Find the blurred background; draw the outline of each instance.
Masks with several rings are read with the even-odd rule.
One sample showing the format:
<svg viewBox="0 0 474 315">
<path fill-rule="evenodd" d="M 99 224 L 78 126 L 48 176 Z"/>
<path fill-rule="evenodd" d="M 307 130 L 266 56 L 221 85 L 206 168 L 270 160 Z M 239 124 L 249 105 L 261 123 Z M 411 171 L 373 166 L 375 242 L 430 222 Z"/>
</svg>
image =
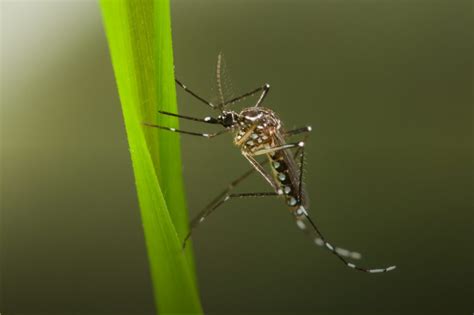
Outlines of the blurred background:
<svg viewBox="0 0 474 315">
<path fill-rule="evenodd" d="M 371 267 L 398 265 L 396 272 L 372 275 L 351 271 L 325 250 L 316 247 L 297 229 L 282 200 L 238 200 L 227 203 L 195 232 L 194 243 L 202 302 L 207 314 L 467 314 L 473 312 L 473 269 L 472 60 L 472 2 L 466 1 L 418 0 L 409 1 L 325 0 L 309 1 L 172 1 L 172 19 L 176 72 L 180 79 L 202 95 L 212 97 L 216 57 L 220 50 L 225 55 L 236 95 L 268 82 L 272 88 L 265 104 L 279 113 L 287 128 L 310 125 L 314 128 L 307 146 L 306 182 L 311 202 L 310 213 L 317 219 L 322 230 L 333 243 L 364 253 L 361 264 Z M 1 12 L 1 314 L 152 314 L 154 310 L 146 252 L 126 138 L 112 68 L 97 1 L 2 1 Z M 185 186 L 192 217 L 235 177 L 249 167 L 227 136 L 209 140 L 182 136 Z M 209 116 L 208 108 L 178 90 L 180 113 L 198 116 Z M 265 191 L 269 189 L 258 176 L 253 176 L 238 191 Z M 183 122 L 183 129 L 208 131 L 207 126 Z"/>
</svg>

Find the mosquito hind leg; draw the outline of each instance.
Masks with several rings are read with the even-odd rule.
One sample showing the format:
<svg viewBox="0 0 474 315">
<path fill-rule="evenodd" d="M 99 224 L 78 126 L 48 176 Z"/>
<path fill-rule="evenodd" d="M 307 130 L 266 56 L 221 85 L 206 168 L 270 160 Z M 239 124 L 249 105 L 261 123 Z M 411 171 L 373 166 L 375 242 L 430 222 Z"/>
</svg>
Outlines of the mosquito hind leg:
<svg viewBox="0 0 474 315">
<path fill-rule="evenodd" d="M 321 247 L 325 247 L 325 245 L 324 241 L 309 230 L 307 228 L 305 221 L 304 222 L 304 217 L 296 217 L 295 220 L 296 224 L 304 233 L 308 237 L 313 240 L 314 244 Z M 340 247 L 334 246 L 334 250 L 341 256 L 353 259 L 361 259 L 362 255 L 358 252 L 353 251 L 346 249 Z"/>
<path fill-rule="evenodd" d="M 347 261 L 346 257 L 352 253 L 348 251 L 334 246 L 329 243 L 322 234 L 319 229 L 315 223 L 311 218 L 304 207 L 300 206 L 295 212 L 297 223 L 300 228 L 303 228 L 302 221 L 300 221 L 303 216 L 308 220 L 314 231 L 319 237 L 319 241 L 314 241 L 321 243 L 321 246 L 325 246 L 328 250 L 341 260 L 347 267 L 360 271 L 370 273 L 381 273 L 390 271 L 394 270 L 397 266 L 391 266 L 383 268 L 370 268 L 361 267 Z M 304 148 L 301 148 L 300 169 L 299 188 L 301 196 L 303 182 Z M 356 257 L 361 256 L 356 254 Z M 348 256 L 352 258 L 354 257 Z"/>
</svg>

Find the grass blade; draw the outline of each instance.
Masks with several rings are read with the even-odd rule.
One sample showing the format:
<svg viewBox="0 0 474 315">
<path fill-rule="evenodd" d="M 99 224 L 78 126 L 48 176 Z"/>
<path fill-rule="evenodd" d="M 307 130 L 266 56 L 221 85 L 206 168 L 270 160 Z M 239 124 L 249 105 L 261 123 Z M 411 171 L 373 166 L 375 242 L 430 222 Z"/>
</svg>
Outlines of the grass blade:
<svg viewBox="0 0 474 315">
<path fill-rule="evenodd" d="M 187 216 L 182 179 L 179 140 L 176 135 L 144 127 L 143 122 L 156 123 L 158 109 L 177 112 L 176 102 L 169 5 L 168 0 L 100 0 L 103 18 L 120 98 L 131 155 L 138 197 L 146 240 L 156 305 L 161 314 L 198 314 L 202 312 L 195 280 L 192 252 L 189 245 L 184 253 L 181 248 L 181 242 L 187 230 Z M 177 121 L 171 117 L 158 122 L 173 127 L 177 127 Z"/>
</svg>

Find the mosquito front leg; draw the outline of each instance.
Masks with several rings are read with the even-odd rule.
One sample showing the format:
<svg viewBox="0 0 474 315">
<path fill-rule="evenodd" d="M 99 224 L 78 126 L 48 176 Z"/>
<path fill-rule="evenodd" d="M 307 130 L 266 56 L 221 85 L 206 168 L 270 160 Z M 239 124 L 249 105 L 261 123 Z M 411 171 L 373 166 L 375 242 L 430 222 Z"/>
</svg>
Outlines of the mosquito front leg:
<svg viewBox="0 0 474 315">
<path fill-rule="evenodd" d="M 247 97 L 251 96 L 260 92 L 262 92 L 261 97 L 260 95 L 259 99 L 254 107 L 257 107 L 262 103 L 270 88 L 270 85 L 267 83 L 264 85 L 244 94 L 227 101 L 222 104 L 221 107 L 226 105 L 235 103 Z"/>
<path fill-rule="evenodd" d="M 177 79 L 175 79 L 175 82 L 186 92 L 190 94 L 197 99 L 210 107 L 214 109 L 218 108 L 217 106 L 206 100 L 189 89 L 181 82 Z"/>
<path fill-rule="evenodd" d="M 182 115 L 164 111 L 159 111 L 160 114 L 176 117 L 183 119 L 201 122 L 211 124 L 220 124 L 218 120 L 215 118 L 208 116 L 204 118 L 198 118 Z"/>
<path fill-rule="evenodd" d="M 198 136 L 206 138 L 212 138 L 220 135 L 230 131 L 230 129 L 225 129 L 218 132 L 212 133 L 200 133 L 187 131 L 181 130 L 175 128 L 162 126 L 148 123 L 144 123 L 144 125 L 151 127 L 169 131 L 196 136 Z"/>
</svg>

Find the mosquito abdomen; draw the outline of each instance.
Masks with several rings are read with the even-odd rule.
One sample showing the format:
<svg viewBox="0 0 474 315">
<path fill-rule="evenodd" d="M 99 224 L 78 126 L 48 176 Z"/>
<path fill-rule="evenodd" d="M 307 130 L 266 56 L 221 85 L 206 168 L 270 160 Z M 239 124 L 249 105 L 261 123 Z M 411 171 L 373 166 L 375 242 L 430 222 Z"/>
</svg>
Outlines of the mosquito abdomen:
<svg viewBox="0 0 474 315">
<path fill-rule="evenodd" d="M 283 151 L 278 151 L 271 154 L 267 154 L 270 160 L 271 170 L 272 168 L 275 180 L 278 184 L 278 192 L 284 195 L 287 205 L 293 213 L 301 206 L 302 202 L 301 197 L 299 193 L 299 184 L 295 175 L 296 170 L 294 161 L 288 161 L 288 155 L 283 154 Z"/>
</svg>

